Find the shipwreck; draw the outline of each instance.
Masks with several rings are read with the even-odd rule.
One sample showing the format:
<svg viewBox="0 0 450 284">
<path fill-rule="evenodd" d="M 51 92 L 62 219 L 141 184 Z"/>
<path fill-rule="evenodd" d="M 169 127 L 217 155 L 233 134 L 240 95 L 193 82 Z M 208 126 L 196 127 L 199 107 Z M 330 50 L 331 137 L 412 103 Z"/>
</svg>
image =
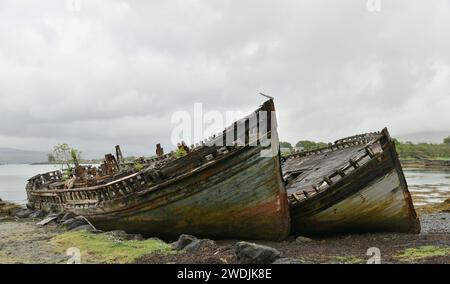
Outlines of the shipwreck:
<svg viewBox="0 0 450 284">
<path fill-rule="evenodd" d="M 223 239 L 241 239 L 282 240 L 289 235 L 320 235 L 340 233 L 387 231 L 419 233 L 420 226 L 395 148 L 387 130 L 344 138 L 319 149 L 294 153 L 286 157 L 280 156 L 274 101 L 269 99 L 253 113 L 235 122 L 220 133 L 190 148 L 182 141 L 177 147 L 186 153 L 182 156 L 166 154 L 159 143 L 156 148 L 156 156 L 152 158 L 140 158 L 133 162 L 140 164 L 138 168 L 124 161 L 121 149 L 117 145 L 115 155 L 107 154 L 102 165 L 95 167 L 76 165 L 67 179 L 60 170 L 37 175 L 29 179 L 26 189 L 30 206 L 46 212 L 72 212 L 86 217 L 97 228 L 103 230 L 119 230 L 167 239 L 174 239 L 184 233 L 206 238 Z"/>
<path fill-rule="evenodd" d="M 292 232 L 297 235 L 321 235 L 341 233 L 376 232 L 399 232 L 420 233 L 420 226 L 397 154 L 394 143 L 385 127 L 381 132 L 358 135 L 338 140 L 326 147 L 310 151 L 305 151 L 293 154 L 285 158 L 282 168 L 290 205 Z"/>
<path fill-rule="evenodd" d="M 288 201 L 281 173 L 280 158 L 277 147 L 274 155 L 264 155 L 265 150 L 271 152 L 276 144 L 270 143 L 261 143 L 262 140 L 278 142 L 276 123 L 274 102 L 269 100 L 251 114 L 237 121 L 221 133 L 195 147 L 188 148 L 183 142 L 178 145 L 188 154 L 179 158 L 165 153 L 160 144 L 156 147 L 157 156 L 150 159 L 139 159 L 144 168 L 139 170 L 124 164 L 120 147 L 116 147 L 116 155 L 108 154 L 100 167 L 89 167 L 77 166 L 73 171 L 71 179 L 63 180 L 63 174 L 59 171 L 36 175 L 29 179 L 26 189 L 30 206 L 48 212 L 64 212 L 69 211 L 86 217 L 97 228 L 103 230 L 124 230 L 130 233 L 140 233 L 146 236 L 155 236 L 167 239 L 174 239 L 183 234 L 192 234 L 200 237 L 215 238 L 282 240 L 289 234 L 290 226 Z"/>
</svg>

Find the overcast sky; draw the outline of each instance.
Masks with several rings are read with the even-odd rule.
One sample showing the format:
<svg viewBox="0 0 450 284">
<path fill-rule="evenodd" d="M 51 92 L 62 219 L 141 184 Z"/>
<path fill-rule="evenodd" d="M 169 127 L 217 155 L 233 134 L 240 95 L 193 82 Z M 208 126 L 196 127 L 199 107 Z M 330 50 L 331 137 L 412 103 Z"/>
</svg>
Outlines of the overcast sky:
<svg viewBox="0 0 450 284">
<path fill-rule="evenodd" d="M 112 151 L 115 144 L 121 144 L 124 154 L 153 155 L 156 142 L 161 142 L 168 150 L 172 128 L 171 117 L 176 110 L 192 111 L 195 103 L 203 103 L 203 110 L 253 110 L 265 100 L 257 93 L 262 92 L 275 96 L 281 139 L 293 142 L 303 139 L 330 141 L 341 137 L 380 129 L 386 125 L 394 135 L 422 131 L 450 131 L 450 1 L 446 0 L 381 0 L 381 12 L 368 12 L 366 0 L 320 1 L 283 0 L 279 1 L 246 0 L 234 1 L 195 1 L 81 0 L 81 10 L 68 9 L 66 0 L 43 1 L 0 0 L 0 146 L 34 150 L 49 150 L 55 143 L 66 142 L 91 156 Z"/>
</svg>

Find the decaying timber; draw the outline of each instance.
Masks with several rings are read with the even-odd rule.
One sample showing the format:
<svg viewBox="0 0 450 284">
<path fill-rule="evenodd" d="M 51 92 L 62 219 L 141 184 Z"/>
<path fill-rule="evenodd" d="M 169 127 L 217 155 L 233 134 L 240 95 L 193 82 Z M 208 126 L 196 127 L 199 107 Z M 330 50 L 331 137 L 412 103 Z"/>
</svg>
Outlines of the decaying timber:
<svg viewBox="0 0 450 284">
<path fill-rule="evenodd" d="M 28 198 L 31 205 L 45 211 L 70 211 L 86 217 L 98 228 L 104 230 L 120 229 L 132 233 L 141 233 L 145 235 L 171 239 L 176 238 L 181 234 L 192 234 L 200 237 L 217 238 L 282 240 L 288 235 L 290 226 L 287 197 L 281 174 L 280 158 L 277 150 L 273 156 L 261 154 L 274 148 L 272 144 L 261 143 L 261 139 L 272 139 L 278 143 L 276 123 L 271 116 L 261 117 L 260 112 L 275 112 L 273 101 L 269 100 L 251 115 L 236 122 L 219 135 L 193 149 L 187 149 L 185 156 L 177 158 L 165 153 L 159 144 L 157 148 L 157 157 L 140 161 L 144 168 L 139 170 L 124 164 L 120 148 L 116 148 L 116 157 L 107 154 L 104 164 L 99 168 L 87 168 L 79 169 L 78 174 L 73 176 L 70 184 L 63 180 L 63 175 L 59 171 L 38 175 L 30 179 L 27 185 Z M 219 144 L 231 140 L 232 144 Z M 182 143 L 180 147 L 186 150 L 186 145 Z M 266 125 L 268 129 L 260 129 L 262 125 Z"/>
<path fill-rule="evenodd" d="M 413 206 L 411 197 L 397 155 L 394 144 L 386 128 L 380 132 L 358 135 L 342 139 L 327 147 L 316 150 L 297 153 L 287 157 L 282 167 L 290 206 L 292 231 L 298 235 L 319 235 L 337 233 L 366 232 L 381 231 L 410 232 L 416 233 L 420 232 L 420 224 Z"/>
</svg>

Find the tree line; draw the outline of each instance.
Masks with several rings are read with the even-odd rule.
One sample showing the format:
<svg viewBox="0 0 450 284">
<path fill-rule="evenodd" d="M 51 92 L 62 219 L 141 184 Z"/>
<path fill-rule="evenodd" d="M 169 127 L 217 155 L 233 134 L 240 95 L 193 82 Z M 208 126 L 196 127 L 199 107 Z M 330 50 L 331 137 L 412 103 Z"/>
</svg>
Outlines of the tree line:
<svg viewBox="0 0 450 284">
<path fill-rule="evenodd" d="M 409 159 L 415 160 L 428 159 L 450 159 L 450 136 L 445 138 L 442 143 L 419 143 L 415 144 L 411 142 L 401 142 L 395 139 L 394 139 L 397 151 L 399 155 L 400 159 L 410 160 Z"/>
<path fill-rule="evenodd" d="M 426 159 L 450 159 L 450 136 L 443 139 L 443 143 L 421 143 L 403 142 L 393 139 L 395 143 L 400 159 L 411 159 L 415 160 Z M 81 152 L 77 149 L 69 147 L 68 144 L 64 143 L 55 146 L 52 152 L 48 154 L 48 162 L 51 163 L 66 165 L 68 169 L 79 163 L 101 163 L 103 159 L 89 160 L 83 160 L 81 157 Z M 325 147 L 329 144 L 322 142 L 318 142 L 307 140 L 301 140 L 294 144 L 298 150 L 307 151 Z M 288 149 L 288 151 L 294 151 L 294 147 L 290 142 L 284 141 L 280 141 L 280 148 L 284 149 Z M 137 157 L 131 156 L 125 158 L 125 161 L 134 161 Z"/>
<path fill-rule="evenodd" d="M 442 143 L 421 143 L 403 142 L 393 139 L 395 143 L 397 151 L 399 155 L 400 159 L 411 159 L 415 160 L 426 159 L 450 159 L 450 136 L 443 139 Z M 329 144 L 322 142 L 318 142 L 307 140 L 300 140 L 295 144 L 295 148 L 306 151 L 312 150 L 324 147 Z M 280 148 L 285 149 L 294 150 L 294 146 L 290 142 L 284 141 L 280 141 Z"/>
</svg>

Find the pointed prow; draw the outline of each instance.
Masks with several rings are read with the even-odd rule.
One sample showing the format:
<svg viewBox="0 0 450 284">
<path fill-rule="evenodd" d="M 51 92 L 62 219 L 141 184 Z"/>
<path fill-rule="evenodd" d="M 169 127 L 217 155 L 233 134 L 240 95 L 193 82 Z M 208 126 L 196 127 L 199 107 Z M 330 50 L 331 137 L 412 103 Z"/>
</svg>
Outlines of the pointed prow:
<svg viewBox="0 0 450 284">
<path fill-rule="evenodd" d="M 270 96 L 260 92 L 259 94 L 269 99 L 274 100 L 274 97 Z"/>
</svg>

